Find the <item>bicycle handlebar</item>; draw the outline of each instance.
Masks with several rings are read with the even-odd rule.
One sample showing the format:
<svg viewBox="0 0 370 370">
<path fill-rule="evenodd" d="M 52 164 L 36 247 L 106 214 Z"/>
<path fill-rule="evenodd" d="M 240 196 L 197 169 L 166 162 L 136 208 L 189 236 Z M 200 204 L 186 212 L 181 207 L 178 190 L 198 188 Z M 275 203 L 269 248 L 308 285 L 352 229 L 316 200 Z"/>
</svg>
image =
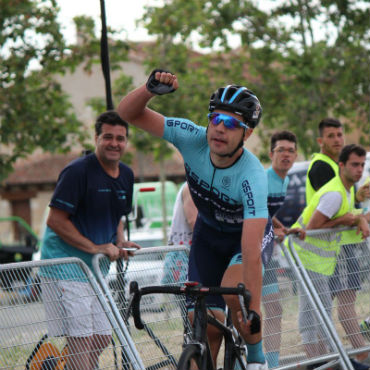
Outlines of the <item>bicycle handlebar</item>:
<svg viewBox="0 0 370 370">
<path fill-rule="evenodd" d="M 237 295 L 242 298 L 244 304 L 242 306 L 245 310 L 247 314 L 246 317 L 250 315 L 249 305 L 251 297 L 250 292 L 246 289 L 244 284 L 239 283 L 237 287 L 204 287 L 199 284 L 195 285 L 191 285 L 173 286 L 169 285 L 159 286 L 151 286 L 139 288 L 137 281 L 130 281 L 130 289 L 132 312 L 136 329 L 143 329 L 144 325 L 141 319 L 140 308 L 140 303 L 142 295 L 155 294 L 168 294 L 192 296 L 195 297 L 211 295 Z"/>
</svg>

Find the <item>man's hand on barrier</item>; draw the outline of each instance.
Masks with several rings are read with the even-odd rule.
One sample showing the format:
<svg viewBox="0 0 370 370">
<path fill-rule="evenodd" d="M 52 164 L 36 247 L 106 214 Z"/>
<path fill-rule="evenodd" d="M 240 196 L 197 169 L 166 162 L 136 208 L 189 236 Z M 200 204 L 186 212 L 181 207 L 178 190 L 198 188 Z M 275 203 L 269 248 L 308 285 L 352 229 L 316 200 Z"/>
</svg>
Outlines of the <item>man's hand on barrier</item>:
<svg viewBox="0 0 370 370">
<path fill-rule="evenodd" d="M 134 255 L 135 251 L 141 249 L 141 246 L 133 242 L 129 241 L 124 241 L 120 243 L 117 243 L 117 247 L 119 248 L 120 258 L 127 260 L 129 257 Z"/>
<path fill-rule="evenodd" d="M 297 234 L 300 240 L 304 240 L 306 236 L 306 231 L 304 229 L 300 228 L 291 228 L 287 230 L 287 235 L 292 234 Z"/>
<path fill-rule="evenodd" d="M 370 230 L 368 222 L 364 216 L 362 215 L 358 218 L 357 229 L 357 234 L 362 234 L 362 239 L 365 239 L 369 237 L 370 235 Z"/>
<path fill-rule="evenodd" d="M 120 251 L 118 247 L 112 243 L 105 243 L 107 244 L 102 244 L 98 245 L 99 251 L 99 252 L 104 254 L 109 257 L 110 261 L 114 261 L 120 258 Z"/>
<path fill-rule="evenodd" d="M 278 228 L 274 228 L 274 234 L 278 241 L 281 242 L 283 241 L 289 230 L 284 227 L 280 227 Z"/>
</svg>

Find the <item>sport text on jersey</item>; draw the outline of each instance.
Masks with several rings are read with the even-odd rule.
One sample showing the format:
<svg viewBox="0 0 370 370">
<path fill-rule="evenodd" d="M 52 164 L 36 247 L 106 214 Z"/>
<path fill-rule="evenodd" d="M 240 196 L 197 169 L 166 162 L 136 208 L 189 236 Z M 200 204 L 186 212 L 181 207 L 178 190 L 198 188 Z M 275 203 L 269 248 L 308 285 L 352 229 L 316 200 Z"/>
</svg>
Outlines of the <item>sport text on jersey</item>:
<svg viewBox="0 0 370 370">
<path fill-rule="evenodd" d="M 243 221 L 243 208 L 242 200 L 238 200 L 231 197 L 227 194 L 218 189 L 199 177 L 195 172 L 194 173 L 186 162 L 185 164 L 185 168 L 190 191 L 191 191 L 194 201 L 201 214 L 208 218 L 213 218 L 219 222 L 230 224 L 241 224 Z M 243 191 L 247 198 L 248 210 L 249 214 L 255 215 L 255 206 L 252 192 L 248 181 L 242 182 Z"/>
<path fill-rule="evenodd" d="M 249 208 L 248 209 L 248 213 L 252 215 L 255 215 L 255 204 L 253 196 L 253 193 L 248 180 L 244 180 L 242 183 L 243 191 L 247 198 L 247 204 Z"/>
<path fill-rule="evenodd" d="M 178 127 L 183 130 L 191 132 L 195 131 L 194 132 L 197 134 L 199 130 L 200 129 L 188 122 L 176 119 L 167 119 L 166 124 L 170 127 Z"/>
</svg>

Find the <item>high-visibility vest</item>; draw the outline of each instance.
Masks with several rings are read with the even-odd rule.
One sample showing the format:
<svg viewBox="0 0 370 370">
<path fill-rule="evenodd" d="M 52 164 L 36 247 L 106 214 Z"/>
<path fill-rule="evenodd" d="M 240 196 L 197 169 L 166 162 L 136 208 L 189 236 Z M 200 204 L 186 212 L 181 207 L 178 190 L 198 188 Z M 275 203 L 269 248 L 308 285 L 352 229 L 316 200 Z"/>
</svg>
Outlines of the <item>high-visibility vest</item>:
<svg viewBox="0 0 370 370">
<path fill-rule="evenodd" d="M 314 153 L 312 157 L 313 158 L 310 164 L 307 172 L 306 181 L 306 188 L 305 186 L 306 194 L 306 205 L 309 204 L 309 203 L 316 191 L 313 187 L 310 180 L 308 175 L 312 167 L 312 166 L 315 162 L 320 160 L 327 163 L 329 165 L 330 165 L 337 177 L 339 174 L 339 167 L 337 163 L 332 159 L 328 156 L 322 153 Z"/>
<path fill-rule="evenodd" d="M 356 236 L 356 231 L 350 231 L 329 233 L 322 236 L 306 236 L 305 240 L 294 241 L 293 245 L 304 267 L 309 270 L 328 276 L 333 275 L 341 245 L 346 244 L 359 242 L 362 236 Z M 329 192 L 335 191 L 341 193 L 342 199 L 341 207 L 338 211 L 331 219 L 335 219 L 347 213 L 354 208 L 354 187 L 351 188 L 351 199 L 350 203 L 348 202 L 346 190 L 338 174 L 314 194 L 311 200 L 302 213 L 292 228 L 296 227 L 305 229 L 308 223 L 319 203 L 321 196 Z"/>
</svg>

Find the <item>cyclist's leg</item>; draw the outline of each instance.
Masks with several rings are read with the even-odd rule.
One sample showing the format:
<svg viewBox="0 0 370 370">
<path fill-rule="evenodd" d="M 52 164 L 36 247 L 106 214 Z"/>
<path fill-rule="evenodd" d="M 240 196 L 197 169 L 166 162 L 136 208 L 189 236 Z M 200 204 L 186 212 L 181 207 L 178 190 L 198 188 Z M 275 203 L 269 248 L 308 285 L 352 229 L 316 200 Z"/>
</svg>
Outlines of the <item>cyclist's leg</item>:
<svg viewBox="0 0 370 370">
<path fill-rule="evenodd" d="M 189 259 L 189 281 L 199 281 L 203 286 L 220 286 L 223 276 L 231 257 L 232 248 L 227 248 L 232 245 L 233 237 L 228 234 L 222 233 L 212 229 L 198 218 L 194 229 L 192 242 Z M 215 363 L 222 340 L 222 335 L 220 331 L 211 325 L 207 325 L 207 331 L 210 348 L 212 353 L 212 357 Z M 215 316 L 223 322 L 224 316 L 225 302 L 221 296 L 207 296 L 206 301 L 207 305 Z M 191 302 L 188 302 L 188 306 L 192 308 Z M 240 245 L 240 234 L 237 240 Z M 188 317 L 192 320 L 192 316 Z"/>
<path fill-rule="evenodd" d="M 218 354 L 220 349 L 223 338 L 221 332 L 217 328 L 212 325 L 207 325 L 207 335 L 213 363 L 216 368 Z M 225 319 L 225 315 L 223 310 L 215 309 L 209 309 L 209 313 L 217 319 L 223 323 Z M 193 321 L 193 310 L 189 310 L 189 319 L 192 324 Z"/>
<path fill-rule="evenodd" d="M 262 339 L 256 339 L 256 334 L 252 335 L 239 324 L 240 312 L 241 311 L 238 297 L 232 296 L 225 296 L 224 298 L 231 311 L 233 322 L 234 325 L 247 344 L 248 351 L 247 362 L 250 363 L 260 363 L 263 369 L 267 369 L 267 365 L 262 346 Z M 226 271 L 222 280 L 222 286 L 236 286 L 238 283 L 243 281 L 242 272 L 243 267 L 241 253 L 237 253 L 231 261 Z"/>
<path fill-rule="evenodd" d="M 192 251 L 190 252 L 189 267 L 189 281 L 197 281 L 206 286 L 220 286 L 221 275 L 218 279 L 214 273 L 208 274 L 208 276 L 204 278 L 205 267 L 199 270 L 195 265 L 195 258 L 197 257 L 192 256 Z M 212 357 L 215 366 L 218 354 L 222 341 L 222 333 L 215 327 L 211 325 L 207 325 L 207 335 Z M 210 296 L 206 298 L 207 307 L 216 318 L 223 322 L 225 317 L 224 312 L 225 304 L 221 296 Z M 220 268 L 215 260 L 214 262 L 212 254 L 205 265 L 212 266 L 215 271 L 219 271 Z M 188 301 L 187 305 L 189 308 L 189 319 L 192 324 L 193 320 L 193 304 Z"/>
</svg>

